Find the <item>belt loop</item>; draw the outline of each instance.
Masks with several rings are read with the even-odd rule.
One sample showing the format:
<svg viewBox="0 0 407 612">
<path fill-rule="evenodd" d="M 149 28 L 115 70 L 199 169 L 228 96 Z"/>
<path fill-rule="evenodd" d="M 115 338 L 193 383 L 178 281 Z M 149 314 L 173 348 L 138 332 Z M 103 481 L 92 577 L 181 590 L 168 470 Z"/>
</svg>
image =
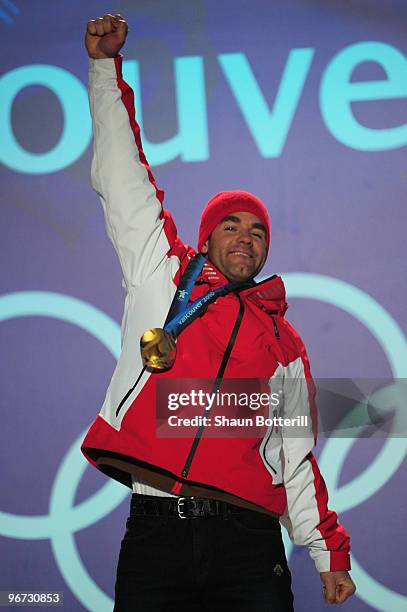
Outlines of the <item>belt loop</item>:
<svg viewBox="0 0 407 612">
<path fill-rule="evenodd" d="M 162 515 L 162 520 L 163 524 L 167 524 L 168 520 L 168 516 L 170 504 L 170 502 L 166 503 L 163 503 L 162 506 L 163 510 Z"/>
<path fill-rule="evenodd" d="M 219 502 L 221 507 L 220 506 L 222 518 L 223 520 L 227 520 L 229 519 L 230 509 L 229 505 L 227 503 L 223 502 Z"/>
<path fill-rule="evenodd" d="M 137 515 L 138 495 L 135 493 L 133 493 L 131 497 L 130 504 L 130 515 L 131 517 L 135 517 Z"/>
</svg>

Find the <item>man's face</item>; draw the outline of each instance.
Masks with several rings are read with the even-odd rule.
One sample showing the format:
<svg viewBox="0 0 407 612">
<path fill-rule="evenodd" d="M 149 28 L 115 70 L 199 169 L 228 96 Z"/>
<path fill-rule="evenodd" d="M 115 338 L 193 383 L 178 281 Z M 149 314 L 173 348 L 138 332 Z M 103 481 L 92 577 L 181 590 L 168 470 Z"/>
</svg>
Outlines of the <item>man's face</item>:
<svg viewBox="0 0 407 612">
<path fill-rule="evenodd" d="M 248 212 L 236 212 L 226 216 L 216 227 L 209 238 L 204 244 L 201 250 L 202 254 L 208 254 L 208 258 L 229 281 L 243 281 L 254 277 L 262 268 L 266 259 L 266 228 L 257 216 Z"/>
</svg>

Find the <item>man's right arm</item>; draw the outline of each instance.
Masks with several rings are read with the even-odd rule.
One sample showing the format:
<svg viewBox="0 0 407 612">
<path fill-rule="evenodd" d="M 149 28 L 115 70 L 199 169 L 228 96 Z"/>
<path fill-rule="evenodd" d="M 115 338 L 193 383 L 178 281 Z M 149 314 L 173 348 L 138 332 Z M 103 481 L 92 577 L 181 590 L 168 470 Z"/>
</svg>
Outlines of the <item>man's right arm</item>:
<svg viewBox="0 0 407 612">
<path fill-rule="evenodd" d="M 101 19 L 88 21 L 85 42 L 90 60 L 89 91 L 94 140 L 94 154 L 92 164 L 92 185 L 99 195 L 104 210 L 107 230 L 117 252 L 127 286 L 139 286 L 150 276 L 172 251 L 180 255 L 181 245 L 177 239 L 176 229 L 170 216 L 162 209 L 163 191 L 158 189 L 142 148 L 139 127 L 136 123 L 133 92 L 123 79 L 121 69 L 122 57 L 118 54 L 125 41 L 127 33 L 127 24 L 121 16 L 106 15 Z"/>
</svg>

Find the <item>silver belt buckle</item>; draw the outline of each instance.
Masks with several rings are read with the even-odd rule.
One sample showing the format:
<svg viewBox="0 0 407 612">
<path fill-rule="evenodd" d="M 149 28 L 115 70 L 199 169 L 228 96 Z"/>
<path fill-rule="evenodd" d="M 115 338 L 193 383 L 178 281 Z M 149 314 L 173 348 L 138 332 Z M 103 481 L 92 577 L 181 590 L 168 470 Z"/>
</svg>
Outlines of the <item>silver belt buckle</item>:
<svg viewBox="0 0 407 612">
<path fill-rule="evenodd" d="M 177 503 L 177 510 L 179 518 L 184 519 L 193 518 L 197 518 L 198 517 L 194 516 L 189 517 L 185 515 L 184 507 L 186 503 L 186 500 L 193 500 L 196 498 L 192 497 L 179 497 Z"/>
</svg>

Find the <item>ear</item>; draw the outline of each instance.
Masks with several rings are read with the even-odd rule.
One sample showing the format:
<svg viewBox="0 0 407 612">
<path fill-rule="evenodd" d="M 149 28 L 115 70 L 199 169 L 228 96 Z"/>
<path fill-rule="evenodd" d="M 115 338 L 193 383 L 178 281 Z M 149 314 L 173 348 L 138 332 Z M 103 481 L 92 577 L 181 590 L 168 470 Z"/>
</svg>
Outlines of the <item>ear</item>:
<svg viewBox="0 0 407 612">
<path fill-rule="evenodd" d="M 208 253 L 208 240 L 206 240 L 206 242 L 202 245 L 201 250 L 200 252 L 205 255 Z"/>
</svg>

